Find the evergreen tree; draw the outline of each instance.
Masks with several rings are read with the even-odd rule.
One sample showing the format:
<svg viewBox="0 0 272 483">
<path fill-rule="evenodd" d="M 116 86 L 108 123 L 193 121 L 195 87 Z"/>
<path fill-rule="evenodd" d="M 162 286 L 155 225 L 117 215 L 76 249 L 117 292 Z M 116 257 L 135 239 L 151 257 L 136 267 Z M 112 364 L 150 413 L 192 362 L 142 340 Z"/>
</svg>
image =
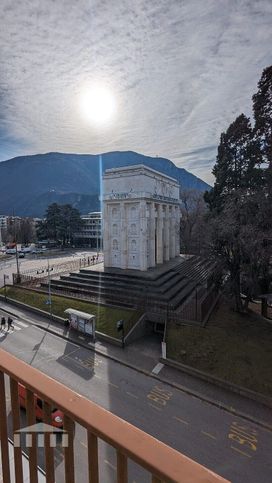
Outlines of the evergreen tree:
<svg viewBox="0 0 272 483">
<path fill-rule="evenodd" d="M 79 229 L 82 224 L 82 222 L 79 211 L 68 204 L 66 205 L 59 205 L 56 203 L 52 203 L 54 204 L 49 205 L 46 212 L 45 220 L 40 223 L 37 230 L 38 238 L 47 238 L 53 240 L 58 243 L 65 245 L 71 243 L 73 239 L 74 233 Z"/>
<path fill-rule="evenodd" d="M 254 135 L 249 119 L 242 113 L 229 127 L 226 132 L 221 134 L 216 163 L 213 172 L 215 179 L 215 184 L 211 192 L 205 194 L 205 198 L 210 208 L 210 221 L 212 228 L 212 251 L 223 267 L 229 275 L 231 291 L 235 299 L 235 307 L 237 311 L 242 311 L 241 288 L 241 271 L 248 262 L 248 255 L 245 251 L 245 237 L 248 232 L 247 227 L 248 220 L 246 215 L 255 207 L 253 200 L 254 196 L 262 189 L 263 171 L 260 167 L 261 161 L 260 147 L 258 138 Z"/>
<path fill-rule="evenodd" d="M 260 80 L 258 84 L 258 89 L 257 93 L 253 95 L 253 108 L 255 123 L 255 133 L 261 142 L 261 149 L 265 160 L 269 165 L 270 169 L 272 169 L 272 66 L 271 66 L 264 69 Z"/>
<path fill-rule="evenodd" d="M 253 108 L 255 123 L 255 135 L 260 141 L 261 151 L 263 158 L 263 162 L 267 163 L 268 167 L 265 172 L 264 183 L 264 187 L 270 200 L 270 218 L 272 215 L 272 66 L 271 66 L 264 69 L 260 80 L 258 84 L 258 89 L 257 93 L 253 95 Z"/>
<path fill-rule="evenodd" d="M 210 192 L 206 192 L 204 196 L 211 209 L 215 209 L 219 212 L 224 206 L 224 202 L 231 196 L 239 196 L 243 193 L 247 193 L 255 188 L 261 183 L 261 173 L 258 167 L 261 161 L 258 139 L 254 138 L 250 120 L 242 113 L 229 127 L 226 132 L 221 134 L 216 163 L 212 171 L 215 177 L 215 183 L 214 187 Z"/>
</svg>

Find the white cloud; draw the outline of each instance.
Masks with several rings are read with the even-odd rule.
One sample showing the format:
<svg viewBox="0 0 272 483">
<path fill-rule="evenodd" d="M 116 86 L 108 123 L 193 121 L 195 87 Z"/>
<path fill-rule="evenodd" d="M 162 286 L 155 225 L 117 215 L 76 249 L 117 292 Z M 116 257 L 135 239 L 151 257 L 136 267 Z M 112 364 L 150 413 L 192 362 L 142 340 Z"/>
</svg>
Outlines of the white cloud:
<svg viewBox="0 0 272 483">
<path fill-rule="evenodd" d="M 210 172 L 214 162 L 220 134 L 241 112 L 251 114 L 251 99 L 263 68 L 271 63 L 271 42 L 272 4 L 270 0 L 205 0 L 177 0 L 123 1 L 100 0 L 16 1 L 2 0 L 1 4 L 0 59 L 0 131 L 22 145 L 21 153 L 53 151 L 92 153 L 110 150 L 136 150 L 145 154 L 164 156 L 211 182 Z M 103 129 L 88 125 L 78 109 L 81 90 L 92 81 L 108 84 L 117 97 L 118 113 L 113 124 Z"/>
</svg>

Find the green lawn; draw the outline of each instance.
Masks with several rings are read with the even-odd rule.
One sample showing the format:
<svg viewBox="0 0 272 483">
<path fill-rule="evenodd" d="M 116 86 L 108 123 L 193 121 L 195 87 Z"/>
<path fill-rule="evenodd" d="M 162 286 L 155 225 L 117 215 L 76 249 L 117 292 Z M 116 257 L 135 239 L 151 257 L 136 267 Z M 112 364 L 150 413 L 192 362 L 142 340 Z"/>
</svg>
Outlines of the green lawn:
<svg viewBox="0 0 272 483">
<path fill-rule="evenodd" d="M 206 328 L 187 326 L 179 326 L 175 324 L 169 324 L 167 335 L 167 356 L 173 359 L 223 379 L 271 397 L 272 393 L 272 324 L 259 319 L 255 314 L 237 314 L 230 309 L 224 301 L 212 316 Z"/>
<path fill-rule="evenodd" d="M 140 311 L 134 311 L 121 308 L 113 308 L 75 299 L 61 297 L 52 295 L 52 310 L 53 314 L 62 317 L 67 317 L 64 313 L 65 309 L 70 308 L 97 315 L 96 324 L 96 330 L 106 334 L 120 339 L 122 334 L 116 331 L 116 322 L 122 318 L 125 322 L 125 334 L 127 334 L 142 314 Z M 7 287 L 7 296 L 18 301 L 48 312 L 48 305 L 45 303 L 49 295 L 32 291 L 17 287 Z M 4 294 L 4 289 L 1 289 L 0 293 Z"/>
</svg>

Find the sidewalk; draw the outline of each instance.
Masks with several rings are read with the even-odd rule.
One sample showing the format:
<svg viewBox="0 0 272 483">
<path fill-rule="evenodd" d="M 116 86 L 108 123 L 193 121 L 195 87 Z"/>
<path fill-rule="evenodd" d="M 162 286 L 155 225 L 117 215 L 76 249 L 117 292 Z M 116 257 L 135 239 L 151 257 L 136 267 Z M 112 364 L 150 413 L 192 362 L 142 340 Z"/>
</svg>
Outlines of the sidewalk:
<svg viewBox="0 0 272 483">
<path fill-rule="evenodd" d="M 20 318 L 47 331 L 97 353 L 145 374 L 162 382 L 168 384 L 211 404 L 226 410 L 235 415 L 239 415 L 268 429 L 272 430 L 272 414 L 271 409 L 261 404 L 215 385 L 199 379 L 198 377 L 192 376 L 174 368 L 163 366 L 158 374 L 152 373 L 152 371 L 159 362 L 161 355 L 161 344 L 159 338 L 156 334 L 143 338 L 131 344 L 124 349 L 104 342 L 98 341 L 94 344 L 88 337 L 74 331 L 69 331 L 59 323 L 50 321 L 48 318 L 34 314 L 30 311 L 23 310 L 5 302 L 1 302 L 1 308 L 6 311 L 11 313 L 14 317 Z"/>
</svg>

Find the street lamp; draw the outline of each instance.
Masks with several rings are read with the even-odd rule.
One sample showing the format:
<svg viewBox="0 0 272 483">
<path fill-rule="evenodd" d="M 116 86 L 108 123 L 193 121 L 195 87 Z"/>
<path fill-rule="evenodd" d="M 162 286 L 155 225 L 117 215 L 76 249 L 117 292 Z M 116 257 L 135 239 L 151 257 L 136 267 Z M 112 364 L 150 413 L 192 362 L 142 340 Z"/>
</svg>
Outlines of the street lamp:
<svg viewBox="0 0 272 483">
<path fill-rule="evenodd" d="M 52 320 L 52 304 L 51 287 L 51 281 L 50 272 L 49 257 L 47 259 L 48 265 L 47 269 L 48 273 L 48 300 L 46 302 L 50 307 L 50 320 Z"/>
<path fill-rule="evenodd" d="M 122 331 L 122 346 L 123 350 L 125 346 L 124 337 L 124 320 L 119 320 L 118 322 L 117 320 L 117 324 L 116 327 L 118 332 Z"/>
<path fill-rule="evenodd" d="M 3 276 L 4 282 L 4 293 L 5 301 L 7 300 L 6 285 L 6 280 L 9 279 L 9 275 L 4 274 Z"/>
</svg>

